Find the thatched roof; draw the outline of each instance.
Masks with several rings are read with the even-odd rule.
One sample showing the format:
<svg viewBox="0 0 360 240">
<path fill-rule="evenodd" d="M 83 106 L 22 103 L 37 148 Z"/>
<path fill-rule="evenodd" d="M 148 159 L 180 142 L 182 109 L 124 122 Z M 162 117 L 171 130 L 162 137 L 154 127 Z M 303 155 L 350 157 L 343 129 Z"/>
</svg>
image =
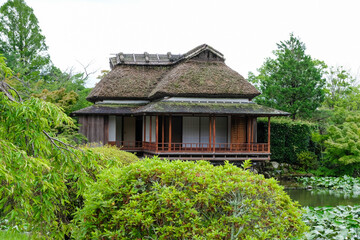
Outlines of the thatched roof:
<svg viewBox="0 0 360 240">
<path fill-rule="evenodd" d="M 219 61 L 213 62 L 207 62 L 188 60 L 188 61 L 178 64 L 164 75 L 162 79 L 151 92 L 149 96 L 155 98 L 166 96 L 206 97 L 221 97 L 252 98 L 259 95 L 259 91 L 242 76 L 238 73 L 230 68 L 224 63 Z"/>
<path fill-rule="evenodd" d="M 206 44 L 203 44 L 182 55 L 162 54 L 125 54 L 121 53 L 110 59 L 110 63 L 112 70 L 98 83 L 89 95 L 87 99 L 93 102 L 106 99 L 155 99 L 166 96 L 203 97 L 236 97 L 253 98 L 261 93 L 239 74 L 227 66 L 224 62 L 224 55 Z"/>
<path fill-rule="evenodd" d="M 157 115 L 166 114 L 200 114 L 207 115 L 211 114 L 222 115 L 229 115 L 274 116 L 286 116 L 290 115 L 289 113 L 252 103 L 205 103 L 183 102 L 173 102 L 164 100 L 162 101 L 152 102 L 146 105 L 132 105 L 114 104 L 112 105 L 96 104 L 90 107 L 73 112 L 73 115 L 89 115 L 87 114 L 96 115 L 134 115 L 153 114 Z"/>
<path fill-rule="evenodd" d="M 149 95 L 151 92 L 161 80 L 163 75 L 169 70 L 169 67 L 159 66 L 139 66 L 119 65 L 110 71 L 95 87 L 88 96 L 87 100 L 94 102 L 99 100 L 108 99 L 148 99 Z"/>
</svg>

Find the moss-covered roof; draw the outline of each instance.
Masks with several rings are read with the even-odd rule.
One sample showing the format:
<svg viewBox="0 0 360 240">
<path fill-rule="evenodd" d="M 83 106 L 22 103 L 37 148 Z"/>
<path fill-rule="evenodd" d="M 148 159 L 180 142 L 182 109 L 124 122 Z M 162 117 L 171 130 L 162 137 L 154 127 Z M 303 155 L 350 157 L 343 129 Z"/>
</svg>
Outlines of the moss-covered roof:
<svg viewBox="0 0 360 240">
<path fill-rule="evenodd" d="M 177 65 L 166 73 L 150 94 L 151 97 L 157 98 L 167 96 L 201 97 L 219 97 L 252 98 L 260 94 L 258 90 L 252 85 L 242 76 L 238 73 L 230 68 L 224 63 L 220 61 L 211 62 L 195 61 L 190 60 Z"/>
<path fill-rule="evenodd" d="M 95 87 L 89 95 L 87 99 L 93 102 L 108 99 L 148 99 L 152 100 L 167 96 L 200 97 L 220 97 L 253 98 L 261 93 L 238 73 L 230 68 L 225 64 L 223 55 L 219 52 L 207 45 L 202 45 L 177 58 L 177 60 L 165 65 L 156 65 L 154 61 L 144 62 L 130 62 L 111 59 L 113 68 Z"/>
<path fill-rule="evenodd" d="M 72 115 L 89 115 L 87 114 L 96 115 L 110 115 L 108 114 L 117 115 L 126 115 L 133 114 L 137 108 L 141 107 L 137 104 L 107 104 L 109 105 L 101 104 L 97 104 L 81 109 L 72 113 Z"/>
<path fill-rule="evenodd" d="M 204 115 L 212 114 L 239 115 L 268 116 L 286 116 L 290 115 L 289 113 L 252 103 L 201 103 L 181 102 L 159 101 L 157 102 L 152 102 L 146 105 L 112 104 L 113 105 L 98 104 L 73 112 L 73 115 L 86 115 L 90 114 L 99 115 L 128 115 L 157 114 L 206 114 Z"/>
<path fill-rule="evenodd" d="M 87 98 L 88 100 L 93 102 L 106 99 L 148 99 L 149 94 L 156 86 L 160 82 L 162 77 L 169 69 L 169 67 L 159 66 L 148 66 L 126 65 L 119 65 L 113 69 L 98 83 L 96 85 Z"/>
<path fill-rule="evenodd" d="M 184 114 L 188 113 L 197 114 L 230 114 L 228 115 L 237 114 L 245 115 L 264 116 L 286 116 L 290 115 L 289 113 L 263 106 L 253 103 L 200 103 L 178 102 L 173 102 L 162 101 L 158 102 L 153 102 L 137 109 L 136 112 L 140 113 L 152 113 L 156 114 L 163 113 Z"/>
</svg>

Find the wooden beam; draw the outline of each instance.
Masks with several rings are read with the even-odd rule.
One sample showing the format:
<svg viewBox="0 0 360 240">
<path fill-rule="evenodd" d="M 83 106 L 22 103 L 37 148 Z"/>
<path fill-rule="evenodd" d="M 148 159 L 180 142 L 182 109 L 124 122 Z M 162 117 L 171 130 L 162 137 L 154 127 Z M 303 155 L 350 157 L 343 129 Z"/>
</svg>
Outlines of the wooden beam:
<svg viewBox="0 0 360 240">
<path fill-rule="evenodd" d="M 172 117 L 170 114 L 169 119 L 169 151 L 171 151 L 171 147 L 172 137 Z"/>
<path fill-rule="evenodd" d="M 270 142 L 271 128 L 271 119 L 272 118 L 268 117 L 268 151 L 270 154 Z"/>
<path fill-rule="evenodd" d="M 158 115 L 156 115 L 156 137 L 155 141 L 156 147 L 156 154 L 158 151 Z"/>
<path fill-rule="evenodd" d="M 164 127 L 165 117 L 163 114 L 162 119 L 162 150 L 164 150 Z"/>
</svg>

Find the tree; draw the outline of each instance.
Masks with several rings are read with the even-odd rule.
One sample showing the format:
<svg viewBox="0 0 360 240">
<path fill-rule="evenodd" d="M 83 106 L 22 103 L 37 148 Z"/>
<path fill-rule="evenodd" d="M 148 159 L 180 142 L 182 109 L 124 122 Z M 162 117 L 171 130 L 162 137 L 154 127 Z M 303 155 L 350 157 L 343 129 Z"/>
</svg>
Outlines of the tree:
<svg viewBox="0 0 360 240">
<path fill-rule="evenodd" d="M 347 106 L 350 104 L 349 100 L 354 100 L 354 94 L 357 95 L 359 89 L 355 85 L 356 79 L 351 75 L 349 71 L 347 71 L 341 66 L 336 68 L 330 67 L 325 76 L 326 78 L 326 90 L 324 106 L 333 110 L 335 106 Z"/>
<path fill-rule="evenodd" d="M 73 91 L 67 92 L 66 92 L 65 88 L 60 88 L 60 89 L 52 91 L 45 89 L 39 94 L 34 94 L 33 96 L 40 98 L 48 102 L 54 103 L 54 104 L 62 109 L 66 114 L 70 114 L 72 106 L 75 105 L 79 97 L 79 95 Z"/>
<path fill-rule="evenodd" d="M 41 34 L 41 30 L 38 24 L 38 21 L 34 13 L 32 8 L 27 5 L 24 0 L 9 0 L 1 6 L 0 11 L 0 53 L 4 55 L 7 59 L 7 65 L 13 70 L 20 73 L 28 79 L 34 80 L 38 79 L 40 73 L 44 71 L 50 62 L 50 58 L 47 52 L 47 46 L 45 43 L 45 37 Z"/>
<path fill-rule="evenodd" d="M 68 72 L 63 72 L 51 63 L 50 58 L 47 52 L 47 46 L 45 42 L 45 38 L 42 34 L 36 17 L 32 8 L 27 5 L 24 0 L 9 0 L 0 7 L 0 53 L 6 57 L 7 65 L 18 75 L 6 80 L 7 85 L 15 87 L 24 99 L 34 95 L 45 98 L 45 101 L 56 103 L 65 109 L 67 114 L 90 105 L 86 100 L 86 96 L 91 90 L 84 86 L 87 79 L 93 72 L 88 73 L 87 69 L 90 65 L 84 66 L 84 73 L 73 73 L 71 68 Z M 58 97 L 55 99 L 48 95 L 58 94 L 59 89 L 66 89 L 61 91 L 62 95 L 67 96 L 64 98 Z M 66 98 L 66 102 L 62 101 Z"/>
<path fill-rule="evenodd" d="M 4 79 L 12 78 L 13 73 L 11 69 L 6 66 L 4 57 L 0 54 L 0 184 L 0 223 L 6 223 L 6 227 L 28 232 L 36 239 L 64 239 L 64 235 L 69 237 L 71 229 L 70 224 L 76 209 L 82 207 L 83 192 L 89 183 L 96 180 L 96 176 L 103 168 L 123 166 L 137 160 L 136 156 L 129 153 L 123 153 L 115 147 L 109 147 L 105 148 L 99 147 L 93 150 L 88 147 L 81 149 L 72 146 L 73 140 L 64 131 L 60 133 L 57 129 L 65 129 L 75 127 L 74 121 L 62 112 L 60 108 L 53 104 L 34 97 L 22 100 L 13 88 L 4 81 Z"/>
<path fill-rule="evenodd" d="M 283 110 L 290 113 L 293 120 L 299 116 L 304 117 L 310 117 L 315 110 L 320 106 L 324 99 L 324 88 L 325 81 L 322 77 L 322 72 L 324 67 L 324 63 L 320 61 L 312 59 L 310 56 L 305 54 L 306 45 L 292 34 L 290 34 L 290 39 L 277 44 L 278 49 L 273 52 L 275 59 L 267 58 L 262 66 L 258 69 L 259 73 L 256 77 L 253 73 L 249 73 L 249 80 L 259 87 L 262 94 L 254 100 L 261 104 Z"/>
</svg>

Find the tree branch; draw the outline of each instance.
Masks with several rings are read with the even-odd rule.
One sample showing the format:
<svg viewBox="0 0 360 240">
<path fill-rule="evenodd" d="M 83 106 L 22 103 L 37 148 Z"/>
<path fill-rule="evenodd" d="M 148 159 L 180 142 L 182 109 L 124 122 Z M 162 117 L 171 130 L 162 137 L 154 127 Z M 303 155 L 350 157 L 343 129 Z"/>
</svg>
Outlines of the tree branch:
<svg viewBox="0 0 360 240">
<path fill-rule="evenodd" d="M 8 97 L 10 101 L 17 102 L 18 102 L 9 91 L 10 88 L 11 90 L 14 89 L 10 87 L 6 82 L 2 81 L 0 81 L 0 92 L 2 92 Z M 16 94 L 18 94 L 18 93 L 15 89 Z"/>
</svg>

